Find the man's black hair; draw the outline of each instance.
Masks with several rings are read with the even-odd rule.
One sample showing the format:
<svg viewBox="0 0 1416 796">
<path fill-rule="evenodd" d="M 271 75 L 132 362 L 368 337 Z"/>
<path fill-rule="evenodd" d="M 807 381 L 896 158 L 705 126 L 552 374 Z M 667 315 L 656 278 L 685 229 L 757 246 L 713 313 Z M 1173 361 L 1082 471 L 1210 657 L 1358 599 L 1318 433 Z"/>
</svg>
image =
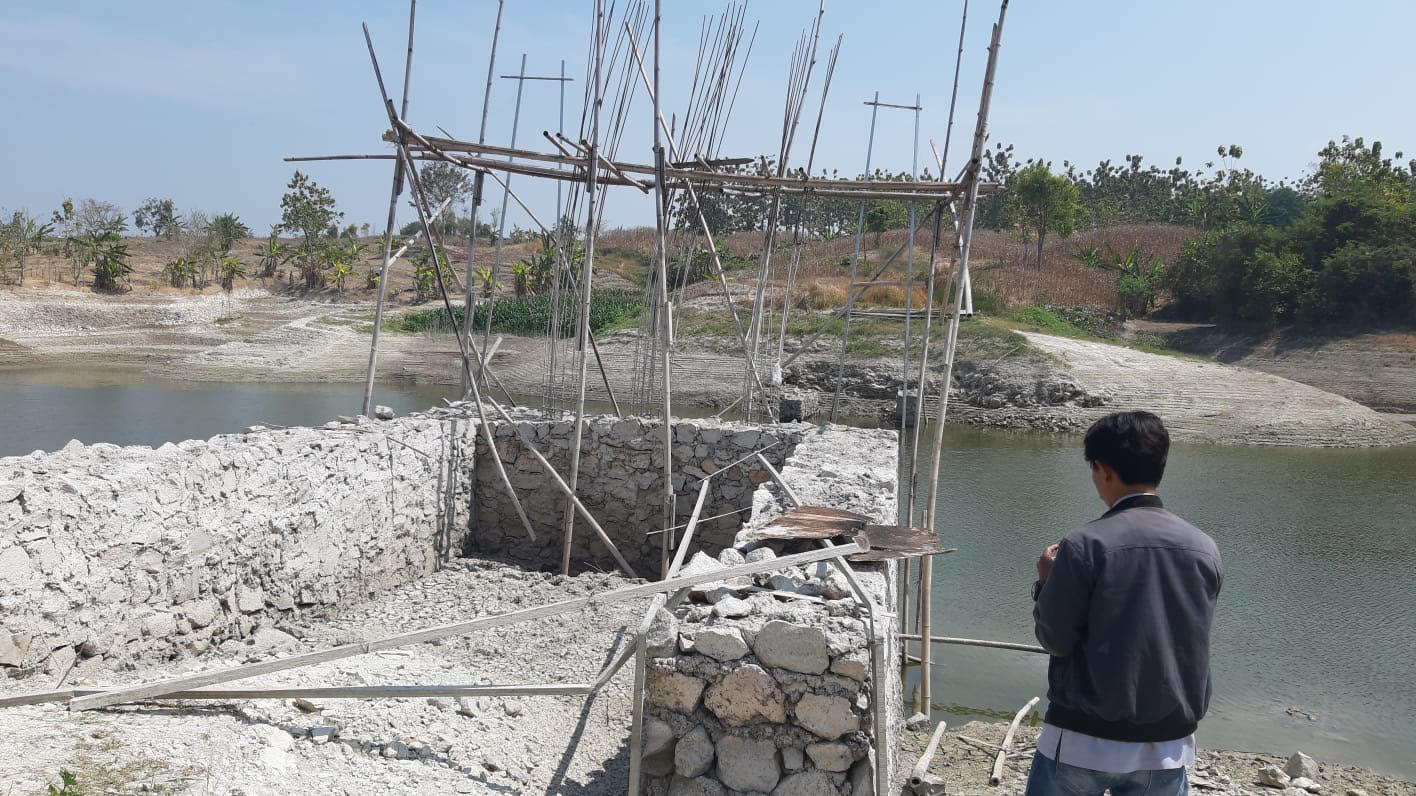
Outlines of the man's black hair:
<svg viewBox="0 0 1416 796">
<path fill-rule="evenodd" d="M 1096 421 L 1087 431 L 1084 441 L 1084 455 L 1089 463 L 1101 462 L 1115 470 L 1123 483 L 1130 485 L 1158 485 L 1163 477 L 1169 449 L 1169 435 L 1160 418 L 1155 414 L 1144 411 L 1131 411 L 1110 414 Z"/>
</svg>

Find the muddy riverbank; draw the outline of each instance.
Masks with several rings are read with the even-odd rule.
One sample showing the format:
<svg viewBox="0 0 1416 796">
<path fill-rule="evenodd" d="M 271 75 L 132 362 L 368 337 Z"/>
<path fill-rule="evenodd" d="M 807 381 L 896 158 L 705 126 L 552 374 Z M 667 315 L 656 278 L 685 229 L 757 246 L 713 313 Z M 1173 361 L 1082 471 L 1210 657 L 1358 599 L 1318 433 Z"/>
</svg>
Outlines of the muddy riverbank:
<svg viewBox="0 0 1416 796">
<path fill-rule="evenodd" d="M 987 426 L 1067 431 L 1081 430 L 1098 415 L 1121 408 L 1151 408 L 1165 416 L 1177 439 L 1221 443 L 1308 446 L 1365 446 L 1403 444 L 1416 440 L 1416 427 L 1397 416 L 1380 414 L 1348 398 L 1275 375 L 1200 359 L 1153 354 L 1101 343 L 1027 333 L 1023 346 L 983 337 L 961 343 L 953 387 L 950 420 Z M 359 382 L 367 364 L 371 307 L 366 303 L 279 296 L 256 290 L 196 296 L 109 297 L 53 288 L 0 292 L 0 368 L 135 369 L 165 379 L 234 382 Z M 674 399 L 699 406 L 724 407 L 740 395 L 747 374 L 731 340 L 690 334 L 677 342 Z M 380 377 L 422 384 L 457 384 L 456 341 L 447 335 L 384 333 L 381 337 Z M 873 359 L 853 359 L 846 372 L 842 414 L 890 420 L 899 386 L 899 357 L 884 353 Z M 544 394 L 550 369 L 545 339 L 507 336 L 496 354 L 493 367 L 508 390 L 525 395 Z M 822 338 L 783 373 L 784 385 L 808 391 L 828 411 L 836 378 L 835 340 Z M 632 331 L 605 334 L 599 346 L 608 381 L 620 398 L 631 398 L 642 364 Z M 563 356 L 552 381 L 560 386 L 571 382 L 571 357 Z M 588 387 L 591 399 L 610 398 L 602 379 L 592 378 Z"/>
</svg>

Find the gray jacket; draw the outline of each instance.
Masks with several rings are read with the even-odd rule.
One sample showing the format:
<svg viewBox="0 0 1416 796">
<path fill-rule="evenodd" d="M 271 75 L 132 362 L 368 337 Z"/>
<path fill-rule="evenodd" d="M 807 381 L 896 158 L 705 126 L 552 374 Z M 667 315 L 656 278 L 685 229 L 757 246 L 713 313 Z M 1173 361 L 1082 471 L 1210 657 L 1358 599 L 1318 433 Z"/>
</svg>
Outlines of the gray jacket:
<svg viewBox="0 0 1416 796">
<path fill-rule="evenodd" d="M 1038 591 L 1034 611 L 1036 638 L 1050 654 L 1047 723 L 1100 738 L 1136 742 L 1159 742 L 1191 735 L 1208 708 L 1211 692 L 1209 665 L 1211 623 L 1222 580 L 1222 564 L 1217 546 L 1209 536 L 1163 508 L 1159 497 L 1144 495 L 1123 499 L 1102 517 L 1073 531 L 1060 543 L 1051 572 Z"/>
</svg>

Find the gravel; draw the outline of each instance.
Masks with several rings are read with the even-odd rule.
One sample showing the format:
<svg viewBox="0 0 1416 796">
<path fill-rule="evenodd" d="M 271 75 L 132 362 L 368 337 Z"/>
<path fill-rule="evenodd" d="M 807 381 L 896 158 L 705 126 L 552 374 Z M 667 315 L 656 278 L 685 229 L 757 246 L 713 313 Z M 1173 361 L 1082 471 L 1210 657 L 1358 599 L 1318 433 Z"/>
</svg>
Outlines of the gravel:
<svg viewBox="0 0 1416 796">
<path fill-rule="evenodd" d="M 580 794 L 623 793 L 626 787 L 632 667 L 626 667 L 594 698 L 541 696 L 452 699 L 213 701 L 151 704 L 72 714 L 59 704 L 0 709 L 0 737 L 6 738 L 6 754 L 0 757 L 0 779 L 14 796 L 44 793 L 62 769 L 73 772 L 86 792 L 130 792 L 145 785 L 150 792 L 186 794 L 354 794 L 559 792 Z M 379 652 L 235 683 L 239 686 L 540 683 L 591 682 L 622 642 L 619 629 L 638 620 L 648 600 L 618 603 L 436 643 Z M 526 607 L 630 584 L 613 575 L 589 574 L 565 579 L 465 558 L 425 579 L 319 615 L 307 614 L 290 627 L 298 652 Z M 138 660 L 135 670 L 99 672 L 103 685 L 147 681 L 265 658 L 240 645 L 227 645 L 211 654 L 174 661 Z M 53 685 L 33 679 L 0 683 L 0 695 L 42 690 Z"/>
</svg>

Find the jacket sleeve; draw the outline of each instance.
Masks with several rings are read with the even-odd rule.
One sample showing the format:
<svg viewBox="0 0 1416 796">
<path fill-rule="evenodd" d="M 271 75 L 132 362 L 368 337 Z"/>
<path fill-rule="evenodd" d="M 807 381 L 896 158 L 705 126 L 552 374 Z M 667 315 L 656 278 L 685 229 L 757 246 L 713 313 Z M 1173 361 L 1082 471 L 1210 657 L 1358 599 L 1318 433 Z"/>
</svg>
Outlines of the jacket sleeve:
<svg viewBox="0 0 1416 796">
<path fill-rule="evenodd" d="M 1034 605 L 1035 635 L 1040 644 L 1049 654 L 1060 657 L 1068 656 L 1085 637 L 1089 606 L 1093 585 L 1093 573 L 1089 561 L 1074 542 L 1064 539 L 1058 548 L 1056 558 Z"/>
</svg>

